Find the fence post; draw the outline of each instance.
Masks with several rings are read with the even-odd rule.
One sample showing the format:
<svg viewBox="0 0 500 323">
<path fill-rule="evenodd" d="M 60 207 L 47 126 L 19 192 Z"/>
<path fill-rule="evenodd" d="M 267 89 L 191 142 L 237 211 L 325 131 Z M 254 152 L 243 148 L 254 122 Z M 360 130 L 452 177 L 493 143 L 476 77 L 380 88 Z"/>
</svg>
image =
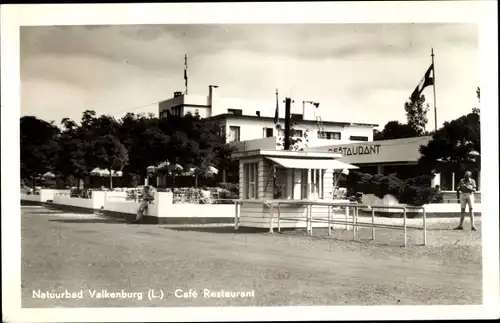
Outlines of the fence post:
<svg viewBox="0 0 500 323">
<path fill-rule="evenodd" d="M 332 206 L 330 205 L 328 205 L 328 235 L 331 236 L 332 232 L 330 223 L 331 221 L 331 210 Z"/>
<path fill-rule="evenodd" d="M 350 209 L 350 208 L 348 205 L 345 209 L 344 215 L 345 219 L 344 224 L 345 222 L 345 230 L 349 231 L 348 230 L 348 220 Z"/>
<path fill-rule="evenodd" d="M 271 202 L 270 207 L 270 220 L 269 233 L 273 233 L 273 210 L 274 206 Z"/>
<path fill-rule="evenodd" d="M 426 216 L 426 212 L 425 207 L 422 207 L 423 211 L 423 220 L 424 242 L 424 246 L 428 245 L 427 244 L 427 231 Z"/>
<path fill-rule="evenodd" d="M 310 236 L 314 235 L 313 234 L 313 224 L 312 205 L 309 205 L 309 214 L 310 222 L 309 220 L 310 224 Z"/>
<path fill-rule="evenodd" d="M 406 207 L 403 207 L 404 215 L 403 213 L 404 219 L 403 223 L 404 229 L 404 245 L 406 248 L 407 244 L 407 226 L 406 222 L 407 216 L 407 211 Z"/>
<path fill-rule="evenodd" d="M 236 202 L 235 205 L 235 217 L 234 222 L 235 230 L 238 230 L 239 228 L 239 202 Z"/>
<path fill-rule="evenodd" d="M 356 212 L 356 208 L 357 207 L 353 206 L 353 210 L 352 223 L 353 239 L 354 240 L 356 240 L 356 228 L 355 230 L 356 226 L 355 224 Z"/>
<path fill-rule="evenodd" d="M 280 219 L 280 204 L 279 201 L 277 205 L 278 211 L 278 216 L 277 220 L 278 232 L 281 232 Z"/>
<path fill-rule="evenodd" d="M 375 240 L 375 222 L 374 224 L 375 220 L 375 210 L 372 206 L 371 208 L 372 212 L 372 240 Z"/>
</svg>

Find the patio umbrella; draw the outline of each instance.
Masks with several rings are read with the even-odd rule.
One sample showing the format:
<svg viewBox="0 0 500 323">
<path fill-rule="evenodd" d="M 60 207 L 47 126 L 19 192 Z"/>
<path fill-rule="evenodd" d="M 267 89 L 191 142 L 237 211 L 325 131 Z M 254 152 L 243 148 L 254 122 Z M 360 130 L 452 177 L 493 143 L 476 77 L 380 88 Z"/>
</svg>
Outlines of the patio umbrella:
<svg viewBox="0 0 500 323">
<path fill-rule="evenodd" d="M 47 179 L 53 179 L 57 176 L 55 174 L 51 172 L 48 172 L 44 174 L 43 173 L 42 178 Z"/>
</svg>

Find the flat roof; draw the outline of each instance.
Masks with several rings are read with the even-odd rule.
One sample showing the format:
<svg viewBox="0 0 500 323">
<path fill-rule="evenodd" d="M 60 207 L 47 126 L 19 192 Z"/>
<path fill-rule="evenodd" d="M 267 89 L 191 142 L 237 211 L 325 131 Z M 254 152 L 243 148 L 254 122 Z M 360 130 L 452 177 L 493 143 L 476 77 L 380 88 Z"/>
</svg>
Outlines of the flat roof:
<svg viewBox="0 0 500 323">
<path fill-rule="evenodd" d="M 341 161 L 352 164 L 376 164 L 402 162 L 417 162 L 421 156 L 419 150 L 420 146 L 425 145 L 430 141 L 431 136 L 414 137 L 366 142 L 347 143 L 308 147 L 304 150 L 320 152 L 328 151 L 342 154 Z"/>
<path fill-rule="evenodd" d="M 240 159 L 254 157 L 258 156 L 269 157 L 283 157 L 287 158 L 318 159 L 333 159 L 342 157 L 342 154 L 331 152 L 322 152 L 300 151 L 274 150 L 266 150 L 258 149 L 256 150 L 247 151 L 239 152 L 234 152 L 231 157 L 235 159 Z"/>
<path fill-rule="evenodd" d="M 274 117 L 270 117 L 253 115 L 240 115 L 228 113 L 224 114 L 221 114 L 205 118 L 203 119 L 210 120 L 214 120 L 225 119 L 229 117 L 239 119 L 267 120 L 271 121 L 274 120 Z M 348 126 L 352 125 L 359 126 L 374 127 L 378 127 L 378 124 L 372 124 L 352 122 L 332 121 L 322 120 L 323 125 L 337 125 Z M 315 120 L 294 120 L 297 122 L 316 124 L 318 122 Z M 283 122 L 286 120 L 283 118 L 279 118 L 279 121 Z"/>
</svg>

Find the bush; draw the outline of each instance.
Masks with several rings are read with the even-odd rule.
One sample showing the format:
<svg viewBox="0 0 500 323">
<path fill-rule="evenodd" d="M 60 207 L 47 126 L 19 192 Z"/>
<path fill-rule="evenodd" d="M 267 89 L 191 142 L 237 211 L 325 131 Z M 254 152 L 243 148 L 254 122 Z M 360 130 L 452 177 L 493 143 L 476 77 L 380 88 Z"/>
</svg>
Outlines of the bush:
<svg viewBox="0 0 500 323">
<path fill-rule="evenodd" d="M 366 194 L 373 194 L 379 198 L 383 198 L 387 193 L 397 198 L 400 203 L 411 205 L 418 206 L 432 202 L 442 200 L 442 193 L 438 192 L 435 188 L 430 187 L 429 184 L 433 175 L 422 175 L 405 180 L 400 179 L 394 173 L 386 176 L 377 174 L 373 175 L 356 172 L 351 172 L 348 176 L 346 183 L 349 195 L 354 195 L 359 192 Z"/>
</svg>

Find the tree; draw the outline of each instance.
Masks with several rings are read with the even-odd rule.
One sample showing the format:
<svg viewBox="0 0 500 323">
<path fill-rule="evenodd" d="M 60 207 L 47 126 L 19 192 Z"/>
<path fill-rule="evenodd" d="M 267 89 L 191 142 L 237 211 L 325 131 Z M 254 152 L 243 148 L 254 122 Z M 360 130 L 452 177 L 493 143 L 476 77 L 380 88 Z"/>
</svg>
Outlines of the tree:
<svg viewBox="0 0 500 323">
<path fill-rule="evenodd" d="M 425 104 L 426 100 L 424 95 L 422 95 L 416 99 L 417 100 L 410 98 L 410 101 L 405 102 L 404 106 L 406 114 L 407 120 L 407 125 L 413 129 L 417 135 L 417 136 L 425 134 L 425 127 L 428 121 L 427 114 L 429 110 L 429 104 Z"/>
<path fill-rule="evenodd" d="M 65 183 L 69 180 L 71 186 L 78 185 L 80 180 L 83 180 L 87 174 L 86 157 L 87 146 L 85 141 L 81 139 L 80 132 L 78 125 L 72 120 L 68 118 L 63 118 L 61 124 L 63 129 L 58 141 L 59 147 L 55 167 L 56 172 L 63 178 Z"/>
<path fill-rule="evenodd" d="M 168 148 L 170 140 L 169 136 L 161 129 L 160 125 L 165 122 L 151 115 L 146 116 L 142 114 L 127 113 L 120 121 L 120 127 L 118 131 L 118 136 L 132 158 L 129 159 L 129 163 L 123 168 L 124 176 L 130 180 L 143 180 L 148 166 L 154 166 L 166 160 L 166 151 Z"/>
<path fill-rule="evenodd" d="M 415 137 L 421 134 L 413 127 L 407 124 L 403 124 L 397 121 L 389 121 L 385 126 L 382 131 L 374 130 L 374 140 L 384 140 L 395 139 Z"/>
<path fill-rule="evenodd" d="M 25 116 L 20 119 L 20 144 L 21 154 L 20 158 L 21 164 L 21 178 L 30 182 L 34 188 L 36 185 L 36 180 L 43 174 L 54 169 L 54 165 L 58 150 L 57 139 L 60 130 L 52 124 L 32 116 Z"/>
<path fill-rule="evenodd" d="M 480 87 L 477 87 L 476 91 L 476 95 L 478 100 L 478 103 L 480 103 Z M 480 114 L 480 108 L 478 107 L 476 107 L 472 109 L 472 112 L 478 114 Z"/>
<path fill-rule="evenodd" d="M 420 152 L 422 156 L 419 161 L 420 166 L 429 172 L 433 171 L 440 172 L 447 170 L 454 172 L 460 172 L 466 169 L 477 172 L 480 168 L 480 153 L 481 149 L 480 140 L 480 117 L 478 113 L 473 112 L 449 122 L 445 122 L 442 128 L 438 129 L 433 135 L 428 144 L 421 147 Z"/>
<path fill-rule="evenodd" d="M 307 147 L 309 142 L 309 130 L 302 131 L 302 136 L 297 136 L 293 134 L 295 134 L 299 131 L 294 128 L 298 125 L 296 119 L 292 119 L 291 121 L 290 134 L 290 150 L 293 151 L 303 151 L 305 146 L 306 147 Z M 283 147 L 284 150 L 284 136 L 279 136 L 281 137 L 278 137 L 277 147 Z M 278 126 L 278 130 L 279 130 L 281 126 L 279 124 Z"/>
<path fill-rule="evenodd" d="M 92 167 L 97 167 L 109 170 L 110 188 L 112 188 L 112 183 L 113 171 L 121 171 L 128 162 L 128 153 L 125 147 L 118 138 L 110 134 L 99 137 L 89 145 L 93 151 L 92 158 L 93 160 Z"/>
</svg>

